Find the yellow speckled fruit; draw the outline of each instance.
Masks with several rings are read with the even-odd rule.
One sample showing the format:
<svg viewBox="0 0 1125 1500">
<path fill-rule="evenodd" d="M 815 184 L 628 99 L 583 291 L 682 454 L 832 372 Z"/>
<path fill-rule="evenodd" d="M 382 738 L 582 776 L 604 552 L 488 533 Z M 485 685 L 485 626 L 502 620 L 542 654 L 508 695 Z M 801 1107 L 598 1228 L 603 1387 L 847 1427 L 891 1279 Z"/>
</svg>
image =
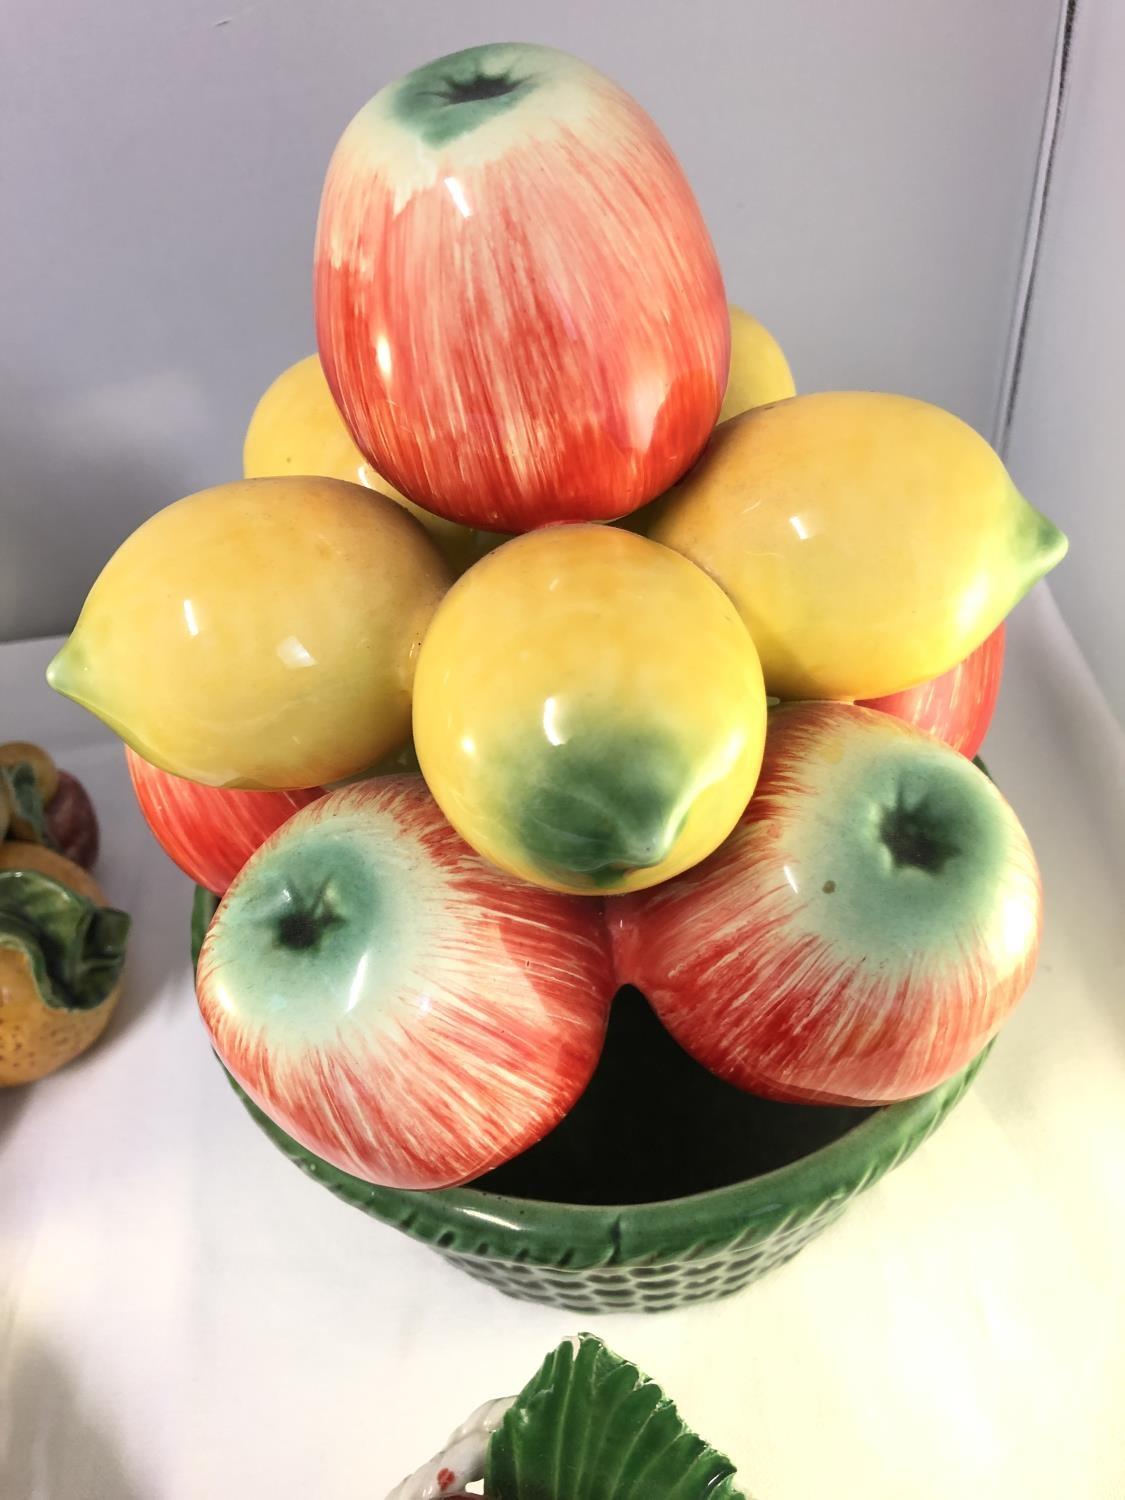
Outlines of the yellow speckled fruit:
<svg viewBox="0 0 1125 1500">
<path fill-rule="evenodd" d="M 73 634 L 47 670 L 51 685 L 98 715 L 144 758 L 166 770 L 209 785 L 254 788 L 302 788 L 341 779 L 374 765 L 408 740 L 415 656 L 432 612 L 451 580 L 448 567 L 422 528 L 396 503 L 360 486 L 324 478 L 244 480 L 189 496 L 157 514 L 134 533 L 111 559 L 91 590 Z"/>
<path fill-rule="evenodd" d="M 745 413 L 718 428 L 700 462 L 660 505 L 649 535 L 689 557 L 716 579 L 738 607 L 759 651 L 768 692 L 782 698 L 872 698 L 894 693 L 941 674 L 962 660 L 991 633 L 1029 588 L 1065 555 L 1066 538 L 1018 494 L 997 454 L 973 429 L 940 408 L 905 397 L 864 392 L 809 394 Z"/>
<path fill-rule="evenodd" d="M 97 882 L 89 872 L 57 852 L 44 846 L 20 840 L 10 840 L 0 845 L 0 870 L 31 870 L 59 881 L 97 905 L 106 905 L 105 898 Z"/>
<path fill-rule="evenodd" d="M 765 732 L 765 691 L 754 645 L 729 601 L 703 573 L 674 553 L 626 530 L 584 524 L 548 528 L 511 541 L 479 563 L 454 586 L 435 615 L 420 654 L 414 700 L 415 747 L 426 780 L 447 817 L 477 851 L 505 870 L 557 891 L 608 895 L 651 886 L 699 862 L 722 842 L 746 807 L 760 768 Z"/>
<path fill-rule="evenodd" d="M 755 407 L 792 397 L 797 391 L 790 368 L 782 349 L 773 336 L 759 321 L 733 304 L 730 309 L 732 337 L 730 370 L 726 392 L 718 420 L 722 422 Z"/>
<path fill-rule="evenodd" d="M 96 1007 L 89 1009 L 52 1008 L 42 1001 L 27 953 L 0 942 L 0 1087 L 15 1086 L 38 1080 L 76 1058 L 93 1044 L 104 1030 L 119 1000 L 122 986 L 120 980 Z M 83 868 L 41 846 L 13 841 L 0 844 L 0 870 L 31 870 L 53 878 L 101 907 L 107 902 L 96 882 Z"/>
<path fill-rule="evenodd" d="M 356 446 L 336 406 L 317 355 L 311 355 L 288 368 L 265 391 L 253 413 L 244 441 L 243 466 L 246 478 L 317 475 L 359 483 L 392 498 L 423 524 L 457 574 L 500 541 L 497 535 L 458 525 L 411 502 L 369 463 Z"/>
</svg>

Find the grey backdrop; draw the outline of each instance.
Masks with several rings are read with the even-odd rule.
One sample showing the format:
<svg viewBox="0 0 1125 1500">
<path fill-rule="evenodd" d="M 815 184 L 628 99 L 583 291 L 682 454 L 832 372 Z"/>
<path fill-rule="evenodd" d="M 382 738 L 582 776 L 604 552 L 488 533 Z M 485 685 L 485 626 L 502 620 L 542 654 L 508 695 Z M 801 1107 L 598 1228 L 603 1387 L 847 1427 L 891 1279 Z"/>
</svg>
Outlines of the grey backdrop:
<svg viewBox="0 0 1125 1500">
<path fill-rule="evenodd" d="M 185 492 L 238 475 L 242 432 L 257 395 L 285 364 L 311 350 L 310 249 L 322 173 L 336 138 L 355 110 L 383 83 L 431 55 L 486 39 L 539 39 L 578 52 L 623 82 L 654 114 L 683 160 L 715 236 L 732 297 L 766 320 L 784 342 L 802 388 L 869 385 L 935 399 L 992 434 L 1014 307 L 1059 13 L 1058 0 L 867 0 L 845 6 L 821 0 L 545 4 L 479 0 L 396 8 L 366 0 L 263 0 L 226 9 L 234 0 L 4 0 L 0 71 L 0 514 L 0 639 L 66 630 L 104 559 L 140 520 Z"/>
<path fill-rule="evenodd" d="M 1071 535 L 1071 554 L 1052 579 L 1052 590 L 1109 703 L 1125 723 L 1125 419 L 1125 115 L 1125 6 L 1118 0 L 1085 0 L 1079 5 L 1069 56 L 1067 79 L 1024 341 L 1008 453 L 1012 473 L 1027 492 L 1039 494 Z"/>
</svg>

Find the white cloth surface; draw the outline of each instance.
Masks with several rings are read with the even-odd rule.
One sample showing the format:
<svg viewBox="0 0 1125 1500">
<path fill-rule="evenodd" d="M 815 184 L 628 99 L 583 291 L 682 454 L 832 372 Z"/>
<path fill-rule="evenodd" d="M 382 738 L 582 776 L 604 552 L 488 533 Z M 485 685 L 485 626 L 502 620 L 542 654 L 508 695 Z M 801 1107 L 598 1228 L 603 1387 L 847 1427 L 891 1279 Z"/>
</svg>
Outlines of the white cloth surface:
<svg viewBox="0 0 1125 1500">
<path fill-rule="evenodd" d="M 934 1138 L 789 1264 L 727 1302 L 657 1315 L 582 1316 L 510 1301 L 445 1265 L 434 1253 L 342 1204 L 298 1172 L 251 1125 L 212 1058 L 194 1007 L 188 952 L 189 885 L 151 841 L 133 801 L 119 747 L 93 719 L 49 692 L 42 679 L 53 641 L 0 646 L 0 737 L 40 740 L 90 788 L 104 832 L 99 875 L 111 901 L 134 914 L 125 999 L 103 1042 L 72 1067 L 30 1088 L 0 1091 L 0 1497 L 13 1500 L 378 1500 L 486 1398 L 516 1391 L 560 1337 L 588 1326 L 664 1383 L 690 1422 L 738 1463 L 744 1488 L 763 1500 L 1124 1500 L 1125 1482 L 1125 745 L 1042 587 L 1014 619 L 1001 709 L 985 751 L 994 774 L 1028 827 L 1044 871 L 1047 919 L 1039 973 L 973 1090 Z"/>
</svg>

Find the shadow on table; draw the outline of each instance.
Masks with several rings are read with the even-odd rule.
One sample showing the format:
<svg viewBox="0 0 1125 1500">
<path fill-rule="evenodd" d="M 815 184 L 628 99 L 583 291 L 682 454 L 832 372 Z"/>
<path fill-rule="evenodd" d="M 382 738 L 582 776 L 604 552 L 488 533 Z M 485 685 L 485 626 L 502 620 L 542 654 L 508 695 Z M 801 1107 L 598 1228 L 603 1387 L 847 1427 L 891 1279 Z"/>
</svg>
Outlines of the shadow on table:
<svg viewBox="0 0 1125 1500">
<path fill-rule="evenodd" d="M 3 1398 L 0 1409 L 0 1494 L 7 1500 L 152 1500 L 128 1471 L 111 1438 L 98 1426 L 58 1356 L 42 1344 L 33 1341 L 4 1358 Z"/>
<path fill-rule="evenodd" d="M 6 1136 L 14 1126 L 27 1102 L 30 1090 L 33 1085 L 28 1085 L 0 1088 L 0 1149 Z"/>
<path fill-rule="evenodd" d="M 121 999 L 100 1041 L 70 1067 L 95 1066 L 99 1054 L 112 1048 L 130 1029 L 158 1009 L 194 1009 L 194 980 L 190 950 L 191 885 L 173 868 L 154 844 L 142 868 L 144 883 L 114 878 L 110 900 L 130 912 L 134 922 L 129 936 Z M 101 868 L 94 873 L 108 885 L 112 876 L 103 876 Z"/>
</svg>

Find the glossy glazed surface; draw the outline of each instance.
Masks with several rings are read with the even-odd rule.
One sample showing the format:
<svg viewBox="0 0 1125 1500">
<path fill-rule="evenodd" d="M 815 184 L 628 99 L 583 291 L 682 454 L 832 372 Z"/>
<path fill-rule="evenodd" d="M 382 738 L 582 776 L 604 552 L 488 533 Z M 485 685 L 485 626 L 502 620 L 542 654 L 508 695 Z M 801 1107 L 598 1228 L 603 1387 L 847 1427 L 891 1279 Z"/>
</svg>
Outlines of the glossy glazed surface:
<svg viewBox="0 0 1125 1500">
<path fill-rule="evenodd" d="M 733 304 L 730 308 L 731 336 L 731 360 L 727 387 L 718 420 L 723 421 L 758 406 L 789 398 L 796 394 L 794 379 L 783 350 L 769 330 L 753 316 Z"/>
<path fill-rule="evenodd" d="M 48 752 L 41 747 L 26 741 L 10 741 L 0 745 L 0 769 L 22 765 L 29 765 L 43 805 L 49 804 L 58 790 L 59 772 Z"/>
<path fill-rule="evenodd" d="M 443 1186 L 472 1178 L 533 1143 L 561 1119 L 587 1084 L 600 1054 L 613 986 L 607 939 L 599 906 L 515 882 L 481 862 L 448 825 L 418 776 L 395 776 L 340 790 L 300 812 L 252 858 L 228 891 L 204 942 L 196 978 L 200 1007 L 219 1057 L 266 1113 L 312 1152 L 370 1182 L 412 1188 Z"/>
<path fill-rule="evenodd" d="M 0 845 L 0 1088 L 33 1082 L 65 1065 L 90 1047 L 106 1027 L 119 998 L 129 920 L 127 914 L 107 907 L 99 887 L 83 868 L 43 847 L 8 841 Z"/>
<path fill-rule="evenodd" d="M 97 816 L 90 797 L 81 782 L 67 771 L 59 770 L 57 791 L 45 809 L 45 819 L 47 831 L 55 847 L 65 856 L 87 870 L 91 869 L 97 860 L 100 844 L 100 831 Z"/>
<path fill-rule="evenodd" d="M 724 289 L 713 246 L 683 172 L 654 123 L 624 91 L 588 66 L 560 52 L 538 46 L 490 45 L 437 59 L 385 88 L 356 116 L 336 148 L 324 187 L 316 246 L 315 294 L 318 346 L 329 384 L 361 450 L 405 495 L 456 521 L 502 531 L 522 531 L 546 522 L 606 519 L 626 514 L 674 483 L 699 453 L 718 415 L 729 369 L 729 325 Z"/>
<path fill-rule="evenodd" d="M 735 1466 L 686 1425 L 670 1397 L 636 1367 L 610 1351 L 592 1334 L 567 1337 L 548 1357 L 508 1411 L 488 1445 L 482 1491 L 493 1500 L 689 1500 L 746 1500 L 734 1483 Z M 420 1492 L 389 1500 L 423 1500 Z"/>
<path fill-rule="evenodd" d="M 993 449 L 968 426 L 939 408 L 905 397 L 864 392 L 812 394 L 746 413 L 718 428 L 702 460 L 660 506 L 648 534 L 692 558 L 719 582 L 734 601 L 756 642 L 769 692 L 781 698 L 867 699 L 895 693 L 951 669 L 987 637 L 1032 584 L 1062 558 L 1067 539 L 1019 495 Z"/>
<path fill-rule="evenodd" d="M 414 736 L 419 762 L 437 802 L 469 843 L 494 864 L 541 885 L 591 894 L 613 894 L 658 882 L 706 857 L 735 825 L 754 787 L 764 738 L 765 704 L 760 668 L 749 636 L 729 601 L 709 579 L 670 550 L 615 527 L 555 527 L 508 542 L 457 582 L 434 618 L 421 651 L 415 687 Z"/>
<path fill-rule="evenodd" d="M 293 814 L 323 794 L 323 788 L 286 791 L 248 791 L 210 787 L 164 771 L 148 763 L 127 745 L 125 755 L 136 799 L 153 836 L 176 865 L 196 883 L 221 896 L 252 854 Z"/>
<path fill-rule="evenodd" d="M 484 1403 L 451 1433 L 441 1451 L 430 1461 L 405 1479 L 387 1496 L 385 1500 L 434 1500 L 435 1496 L 447 1497 L 451 1500 L 469 1500 L 469 1495 L 460 1492 L 460 1486 L 477 1482 L 483 1477 L 489 1441 L 516 1397 L 494 1399 Z M 459 1494 L 451 1494 L 454 1486 L 458 1487 Z"/>
<path fill-rule="evenodd" d="M 904 1099 L 932 1088 L 966 1065 L 996 1032 L 1027 988 L 1037 956 L 1042 914 L 1039 874 L 1031 847 L 1014 813 L 987 777 L 962 756 L 898 719 L 850 704 L 785 705 L 771 713 L 760 783 L 736 831 L 713 858 L 673 883 L 614 904 L 609 912 L 619 977 L 642 988 L 670 1032 L 698 1061 L 738 1086 L 781 1099 L 858 1103 Z"/>
<path fill-rule="evenodd" d="M 424 526 L 457 574 L 497 543 L 496 535 L 462 527 L 415 504 L 400 492 L 359 451 L 336 406 L 317 356 L 311 355 L 285 370 L 263 394 L 252 416 L 244 441 L 243 466 L 246 478 L 315 474 L 357 483 L 390 496 Z"/>
<path fill-rule="evenodd" d="M 595 1075 L 603 1106 L 588 1115 L 589 1089 L 558 1128 L 515 1162 L 471 1186 L 415 1193 L 371 1186 L 317 1158 L 280 1129 L 235 1085 L 254 1123 L 292 1162 L 340 1200 L 440 1251 L 454 1266 L 512 1296 L 589 1312 L 658 1311 L 729 1295 L 790 1258 L 845 1211 L 851 1199 L 905 1160 L 960 1101 L 984 1057 L 930 1094 L 868 1113 L 779 1104 L 739 1092 L 699 1067 L 672 1041 L 639 995 L 626 991 L 613 1006 L 606 1049 Z M 693 1161 L 705 1174 L 647 1197 L 634 1190 L 612 1197 L 612 1183 L 628 1175 L 624 1155 L 632 1149 L 653 1183 L 660 1179 L 660 1163 L 651 1157 L 670 1139 L 688 1171 Z M 598 1193 L 604 1182 L 610 1195 L 574 1199 L 557 1170 L 556 1142 L 562 1132 L 572 1133 L 570 1177 Z M 193 953 L 197 953 L 216 900 L 197 887 L 192 917 Z M 745 1150 L 761 1161 L 764 1136 L 783 1143 L 791 1153 L 769 1164 L 739 1163 Z M 669 1128 L 668 1106 L 686 1098 L 713 1101 L 698 1111 L 686 1106 L 676 1128 Z M 795 1153 L 791 1117 L 818 1122 Z M 853 1118 L 852 1128 L 822 1125 L 823 1117 L 845 1113 Z M 704 1191 L 705 1176 L 728 1171 L 728 1185 Z M 526 1182 L 505 1187 L 512 1166 L 524 1167 Z M 740 1118 L 721 1102 L 733 1099 L 755 1111 Z M 608 1133 L 623 1144 L 615 1153 L 596 1147 Z M 688 1072 L 695 1086 L 683 1087 Z"/>
<path fill-rule="evenodd" d="M 99 716 L 144 758 L 164 769 L 210 785 L 255 788 L 305 788 L 365 771 L 408 739 L 415 655 L 430 616 L 451 579 L 448 568 L 422 529 L 394 502 L 356 485 L 320 478 L 245 480 L 202 492 L 161 510 L 118 549 L 95 582 L 73 633 L 48 670 L 50 684 Z"/>
<path fill-rule="evenodd" d="M 960 664 L 940 677 L 893 695 L 863 701 L 861 705 L 885 712 L 932 733 L 970 759 L 976 756 L 983 743 L 994 713 L 1002 678 L 1005 643 L 1005 628 L 1002 624 Z"/>
</svg>

